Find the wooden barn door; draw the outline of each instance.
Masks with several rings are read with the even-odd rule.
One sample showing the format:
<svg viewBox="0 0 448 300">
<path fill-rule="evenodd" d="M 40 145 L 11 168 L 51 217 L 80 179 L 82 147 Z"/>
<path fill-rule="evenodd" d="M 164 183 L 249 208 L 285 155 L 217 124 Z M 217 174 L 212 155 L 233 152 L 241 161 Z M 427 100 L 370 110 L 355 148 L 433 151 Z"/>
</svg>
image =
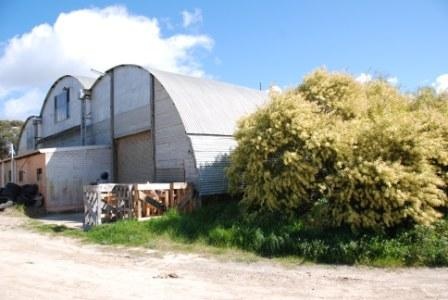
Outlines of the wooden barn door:
<svg viewBox="0 0 448 300">
<path fill-rule="evenodd" d="M 153 150 L 150 130 L 144 132 L 116 139 L 115 143 L 116 147 L 117 178 L 119 183 L 142 183 L 154 180 L 154 175 Z"/>
</svg>

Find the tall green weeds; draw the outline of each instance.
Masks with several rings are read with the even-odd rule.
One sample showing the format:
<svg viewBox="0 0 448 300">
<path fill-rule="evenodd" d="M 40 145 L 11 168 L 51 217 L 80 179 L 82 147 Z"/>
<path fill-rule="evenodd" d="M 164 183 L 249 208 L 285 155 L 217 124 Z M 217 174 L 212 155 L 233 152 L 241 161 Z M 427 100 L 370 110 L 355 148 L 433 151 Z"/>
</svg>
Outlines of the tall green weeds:
<svg viewBox="0 0 448 300">
<path fill-rule="evenodd" d="M 357 264 L 383 266 L 403 266 L 407 265 L 420 266 L 448 266 L 448 219 L 440 220 L 431 227 L 420 225 L 404 230 L 380 233 L 367 231 L 354 233 L 348 228 L 330 229 L 312 225 L 308 221 L 286 218 L 278 215 L 248 216 L 244 215 L 236 203 L 227 204 L 223 203 L 204 207 L 190 214 L 181 214 L 175 211 L 170 211 L 162 217 L 145 222 L 123 221 L 94 228 L 85 235 L 88 240 L 104 244 L 118 244 L 136 246 L 150 246 L 153 240 L 163 237 L 181 243 L 206 245 L 222 248 L 231 248 L 244 250 L 268 257 L 296 256 L 311 262 L 335 264 Z"/>
</svg>

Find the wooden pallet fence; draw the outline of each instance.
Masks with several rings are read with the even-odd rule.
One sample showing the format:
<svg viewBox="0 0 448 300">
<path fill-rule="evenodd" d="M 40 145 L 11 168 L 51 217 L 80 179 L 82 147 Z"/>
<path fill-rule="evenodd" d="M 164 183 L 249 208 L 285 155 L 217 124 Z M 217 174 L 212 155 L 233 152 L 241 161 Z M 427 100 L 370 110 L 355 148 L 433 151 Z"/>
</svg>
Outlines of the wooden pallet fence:
<svg viewBox="0 0 448 300">
<path fill-rule="evenodd" d="M 132 204 L 133 204 L 132 197 L 133 186 L 126 184 L 100 184 L 96 185 L 92 185 L 84 186 L 84 228 L 87 229 L 100 224 L 121 219 L 128 219 L 133 218 L 133 214 L 134 210 Z"/>
<path fill-rule="evenodd" d="M 188 183 L 178 182 L 172 183 L 156 183 L 134 184 L 103 184 L 84 186 L 84 205 L 85 209 L 84 224 L 84 228 L 88 229 L 93 226 L 108 222 L 124 219 L 136 218 L 140 221 L 150 217 L 161 215 L 170 208 L 176 208 L 183 212 L 190 212 L 197 207 L 197 200 L 194 196 L 194 190 L 192 185 Z"/>
<path fill-rule="evenodd" d="M 134 206 L 137 219 L 142 219 L 154 216 L 162 215 L 167 210 L 171 208 L 176 208 L 183 212 L 191 212 L 196 206 L 196 200 L 194 197 L 194 191 L 191 184 L 179 182 L 172 183 L 154 183 L 138 184 L 134 185 Z"/>
</svg>

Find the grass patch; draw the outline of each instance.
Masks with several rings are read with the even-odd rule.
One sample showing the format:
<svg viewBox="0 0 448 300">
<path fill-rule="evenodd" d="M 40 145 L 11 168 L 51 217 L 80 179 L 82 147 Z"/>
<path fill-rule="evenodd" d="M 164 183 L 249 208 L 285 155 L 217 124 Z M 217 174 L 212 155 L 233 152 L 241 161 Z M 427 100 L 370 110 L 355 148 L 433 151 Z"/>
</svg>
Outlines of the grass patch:
<svg viewBox="0 0 448 300">
<path fill-rule="evenodd" d="M 257 261 L 261 258 L 253 253 L 234 248 L 215 247 L 199 241 L 190 243 L 175 239 L 170 238 L 168 234 L 151 232 L 147 230 L 147 223 L 153 221 L 140 222 L 132 220 L 130 221 L 122 221 L 100 225 L 86 232 L 79 229 L 67 227 L 63 225 L 47 224 L 34 220 L 29 220 L 25 226 L 30 229 L 41 233 L 56 236 L 63 236 L 77 239 L 84 243 L 89 243 L 114 246 L 141 247 L 158 250 L 162 252 L 183 252 L 200 254 L 206 256 L 212 256 L 218 260 L 242 262 L 249 263 Z"/>
<path fill-rule="evenodd" d="M 372 232 L 353 233 L 347 228 L 331 229 L 324 229 L 308 225 L 300 220 L 291 221 L 280 217 L 248 217 L 242 215 L 236 203 L 221 203 L 204 207 L 190 214 L 181 214 L 175 211 L 169 211 L 162 217 L 143 222 L 132 221 L 124 221 L 98 226 L 87 232 L 50 225 L 38 225 L 37 230 L 84 239 L 86 241 L 106 245 L 138 246 L 163 250 L 197 252 L 216 255 L 246 262 L 257 260 L 260 256 L 274 258 L 278 261 L 288 264 L 299 264 L 310 262 L 333 264 L 357 264 L 384 267 L 407 266 L 448 266 L 448 219 L 442 220 L 430 227 L 418 226 L 410 229 L 381 234 Z"/>
<path fill-rule="evenodd" d="M 30 221 L 27 225 L 31 228 L 39 232 L 44 233 L 59 235 L 63 235 L 64 236 L 73 238 L 84 239 L 86 238 L 86 233 L 78 229 L 72 228 L 67 227 L 63 225 L 48 224 L 44 224 L 38 221 Z"/>
</svg>

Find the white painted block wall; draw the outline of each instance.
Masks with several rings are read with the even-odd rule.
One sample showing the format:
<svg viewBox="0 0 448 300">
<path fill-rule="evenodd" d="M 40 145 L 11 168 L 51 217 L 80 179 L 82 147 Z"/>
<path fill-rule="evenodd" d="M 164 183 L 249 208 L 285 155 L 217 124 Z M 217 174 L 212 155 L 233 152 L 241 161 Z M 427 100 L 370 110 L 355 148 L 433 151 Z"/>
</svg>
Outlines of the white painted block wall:
<svg viewBox="0 0 448 300">
<path fill-rule="evenodd" d="M 47 210 L 51 212 L 73 210 L 83 210 L 83 186 L 89 184 L 98 180 L 102 172 L 107 172 L 111 175 L 111 151 L 110 147 L 91 146 L 93 147 L 79 147 L 52 149 L 46 149 L 46 161 L 47 205 Z"/>
</svg>

